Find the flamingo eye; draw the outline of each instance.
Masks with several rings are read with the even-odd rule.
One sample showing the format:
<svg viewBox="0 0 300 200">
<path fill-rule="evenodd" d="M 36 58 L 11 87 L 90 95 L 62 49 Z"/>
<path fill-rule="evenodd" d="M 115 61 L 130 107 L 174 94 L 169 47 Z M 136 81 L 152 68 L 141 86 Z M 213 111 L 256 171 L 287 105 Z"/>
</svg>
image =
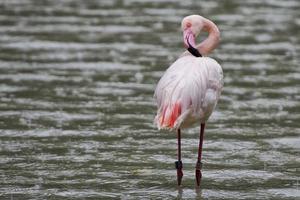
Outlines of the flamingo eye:
<svg viewBox="0 0 300 200">
<path fill-rule="evenodd" d="M 189 22 L 188 21 L 186 25 L 187 27 L 188 28 L 189 28 L 193 25 Z"/>
</svg>

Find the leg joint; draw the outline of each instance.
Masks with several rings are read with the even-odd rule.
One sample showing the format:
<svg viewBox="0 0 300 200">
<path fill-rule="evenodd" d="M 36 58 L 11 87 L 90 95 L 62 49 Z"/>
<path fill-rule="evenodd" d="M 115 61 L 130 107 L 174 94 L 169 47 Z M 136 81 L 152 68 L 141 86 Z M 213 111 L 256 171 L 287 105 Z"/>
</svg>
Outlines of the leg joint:
<svg viewBox="0 0 300 200">
<path fill-rule="evenodd" d="M 195 168 L 198 170 L 201 170 L 202 168 L 203 163 L 200 161 L 199 160 L 196 164 Z"/>
<path fill-rule="evenodd" d="M 177 161 L 175 163 L 175 168 L 178 169 L 182 169 L 183 165 L 181 160 Z"/>
</svg>

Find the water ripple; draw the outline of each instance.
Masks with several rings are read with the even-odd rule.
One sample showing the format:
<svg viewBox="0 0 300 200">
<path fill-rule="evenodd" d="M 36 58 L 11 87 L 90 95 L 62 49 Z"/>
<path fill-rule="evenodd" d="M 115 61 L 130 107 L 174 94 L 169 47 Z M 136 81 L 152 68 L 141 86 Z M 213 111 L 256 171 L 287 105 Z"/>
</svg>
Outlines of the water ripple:
<svg viewBox="0 0 300 200">
<path fill-rule="evenodd" d="M 202 199 L 299 199 L 299 185 L 300 107 L 299 82 L 300 78 L 299 61 L 299 2 L 295 0 L 282 1 L 278 0 L 263 1 L 255 0 L 240 1 L 236 0 L 200 2 L 191 0 L 122 0 L 80 1 L 66 0 L 57 1 L 15 0 L 0 1 L 0 111 L 0 199 Z M 180 21 L 184 15 L 198 13 L 208 17 L 217 23 L 222 33 L 222 41 L 219 48 L 211 55 L 223 66 L 225 79 L 224 89 L 218 106 L 208 122 L 205 136 L 203 154 L 203 177 L 201 189 L 195 189 L 194 168 L 197 157 L 199 125 L 182 131 L 182 158 L 184 169 L 183 186 L 177 189 L 175 164 L 177 143 L 176 134 L 157 130 L 153 122 L 156 108 L 153 98 L 153 91 L 157 82 L 167 68 L 182 52 L 182 36 L 180 32 Z M 206 36 L 200 34 L 200 41 Z"/>
</svg>

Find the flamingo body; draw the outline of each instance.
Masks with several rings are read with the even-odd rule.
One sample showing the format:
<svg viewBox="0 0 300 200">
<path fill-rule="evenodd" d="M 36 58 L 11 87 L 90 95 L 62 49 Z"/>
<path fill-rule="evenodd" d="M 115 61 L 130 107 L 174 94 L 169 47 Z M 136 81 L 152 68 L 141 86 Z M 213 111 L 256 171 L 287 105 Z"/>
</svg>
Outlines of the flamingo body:
<svg viewBox="0 0 300 200">
<path fill-rule="evenodd" d="M 154 96 L 158 106 L 158 111 L 154 121 L 159 129 L 178 129 L 187 127 L 197 122 L 203 123 L 208 119 L 215 107 L 220 96 L 223 85 L 223 72 L 221 67 L 214 59 L 207 57 L 195 57 L 191 55 L 185 55 L 176 60 L 167 70 L 158 83 Z"/>
</svg>

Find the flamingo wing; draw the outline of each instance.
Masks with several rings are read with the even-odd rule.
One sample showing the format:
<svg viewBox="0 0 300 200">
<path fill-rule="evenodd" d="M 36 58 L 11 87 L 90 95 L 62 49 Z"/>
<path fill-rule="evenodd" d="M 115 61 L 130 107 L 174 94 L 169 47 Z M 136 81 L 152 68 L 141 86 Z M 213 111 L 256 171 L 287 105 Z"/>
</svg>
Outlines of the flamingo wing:
<svg viewBox="0 0 300 200">
<path fill-rule="evenodd" d="M 191 124 L 199 119 L 202 120 L 207 120 L 215 106 L 219 98 L 223 83 L 223 73 L 219 64 L 213 59 L 206 57 L 197 58 L 192 56 L 184 56 L 175 61 L 167 70 L 158 83 L 154 96 L 158 105 L 158 109 L 155 121 L 159 129 L 163 128 L 170 129 L 177 129 L 182 126 Z"/>
</svg>

